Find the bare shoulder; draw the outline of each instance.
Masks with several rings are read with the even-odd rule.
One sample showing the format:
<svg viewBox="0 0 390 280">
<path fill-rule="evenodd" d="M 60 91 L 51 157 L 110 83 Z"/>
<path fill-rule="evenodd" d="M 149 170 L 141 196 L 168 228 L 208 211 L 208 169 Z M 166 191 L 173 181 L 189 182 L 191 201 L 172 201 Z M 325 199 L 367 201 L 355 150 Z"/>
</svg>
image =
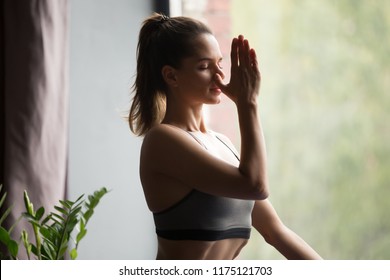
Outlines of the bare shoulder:
<svg viewBox="0 0 390 280">
<path fill-rule="evenodd" d="M 175 142 L 183 141 L 185 137 L 184 133 L 178 128 L 171 125 L 163 124 L 159 124 L 150 129 L 144 138 L 142 148 L 143 150 L 147 149 L 158 148 L 167 148 Z"/>
<path fill-rule="evenodd" d="M 154 127 L 145 135 L 141 150 L 141 161 L 144 159 L 148 161 L 148 165 L 158 165 L 160 169 L 162 165 L 169 164 L 175 165 L 177 161 L 171 162 L 177 157 L 184 157 L 189 156 L 188 153 L 195 152 L 195 153 L 202 152 L 200 148 L 193 141 L 187 133 L 181 129 L 171 125 L 163 124 L 159 124 Z"/>
<path fill-rule="evenodd" d="M 177 133 L 181 131 L 181 129 L 172 125 L 166 124 L 160 124 L 156 125 L 149 130 L 145 136 L 146 139 L 146 137 L 155 136 L 159 136 L 168 134 Z"/>
</svg>

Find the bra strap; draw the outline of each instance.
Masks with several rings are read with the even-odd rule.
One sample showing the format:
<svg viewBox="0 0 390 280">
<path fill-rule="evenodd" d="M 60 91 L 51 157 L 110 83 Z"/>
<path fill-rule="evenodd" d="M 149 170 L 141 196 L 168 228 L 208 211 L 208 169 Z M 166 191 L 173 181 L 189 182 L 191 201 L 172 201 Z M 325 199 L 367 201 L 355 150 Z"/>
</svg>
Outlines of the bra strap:
<svg viewBox="0 0 390 280">
<path fill-rule="evenodd" d="M 207 148 L 204 144 L 199 138 L 194 135 L 189 131 L 183 130 L 186 132 L 192 137 L 203 147 L 207 150 Z"/>
<path fill-rule="evenodd" d="M 239 157 L 234 150 L 221 139 L 215 134 L 214 134 L 216 138 L 226 146 L 234 155 L 237 159 L 239 162 L 240 160 L 240 158 Z"/>
</svg>

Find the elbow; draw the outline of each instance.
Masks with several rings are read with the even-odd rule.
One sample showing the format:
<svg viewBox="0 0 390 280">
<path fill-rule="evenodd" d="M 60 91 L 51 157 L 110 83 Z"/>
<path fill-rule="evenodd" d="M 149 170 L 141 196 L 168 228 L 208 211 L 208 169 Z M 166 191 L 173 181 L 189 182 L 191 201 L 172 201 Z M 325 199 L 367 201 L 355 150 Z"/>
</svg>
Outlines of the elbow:
<svg viewBox="0 0 390 280">
<path fill-rule="evenodd" d="M 273 246 L 277 245 L 276 244 L 275 237 L 270 234 L 262 234 L 263 237 L 265 242 L 270 245 Z"/>
<path fill-rule="evenodd" d="M 243 180 L 242 185 L 247 187 L 246 188 L 248 192 L 249 189 L 249 199 L 258 200 L 263 200 L 268 198 L 269 194 L 268 180 L 266 175 L 264 173 L 258 172 L 244 172 L 240 169 L 242 176 Z"/>
<path fill-rule="evenodd" d="M 269 190 L 268 183 L 265 181 L 260 180 L 256 180 L 250 185 L 252 185 L 251 188 L 253 193 L 252 195 L 254 200 L 264 200 L 268 198 L 269 196 Z"/>
<path fill-rule="evenodd" d="M 267 228 L 260 233 L 263 237 L 266 243 L 276 248 L 278 248 L 284 241 L 288 235 L 289 235 L 288 230 L 284 224 L 279 220 L 277 221 L 279 222 L 273 223 L 271 227 Z"/>
<path fill-rule="evenodd" d="M 269 189 L 267 184 L 259 184 L 257 192 L 257 200 L 264 200 L 268 198 L 269 196 Z"/>
</svg>

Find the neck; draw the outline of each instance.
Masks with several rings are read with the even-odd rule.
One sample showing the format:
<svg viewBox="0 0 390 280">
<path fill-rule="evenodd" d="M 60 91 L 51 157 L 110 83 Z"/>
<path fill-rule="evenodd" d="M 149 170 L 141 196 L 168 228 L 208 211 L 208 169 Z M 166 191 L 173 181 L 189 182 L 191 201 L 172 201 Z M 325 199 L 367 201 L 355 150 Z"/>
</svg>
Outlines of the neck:
<svg viewBox="0 0 390 280">
<path fill-rule="evenodd" d="M 198 131 L 205 132 L 207 131 L 204 120 L 203 111 L 203 104 L 191 106 L 184 106 L 182 102 L 178 103 L 168 98 L 166 106 L 166 113 L 162 123 L 169 124 L 173 125 L 185 130 L 190 131 Z"/>
</svg>

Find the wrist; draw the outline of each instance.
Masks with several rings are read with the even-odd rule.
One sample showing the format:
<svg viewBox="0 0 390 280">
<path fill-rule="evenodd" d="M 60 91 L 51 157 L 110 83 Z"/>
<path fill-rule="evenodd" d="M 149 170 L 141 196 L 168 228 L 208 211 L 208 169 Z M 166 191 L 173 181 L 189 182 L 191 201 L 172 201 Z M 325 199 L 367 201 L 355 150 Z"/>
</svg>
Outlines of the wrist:
<svg viewBox="0 0 390 280">
<path fill-rule="evenodd" d="M 236 106 L 239 113 L 242 112 L 257 112 L 258 107 L 257 100 L 256 98 L 255 100 L 251 100 L 239 101 L 236 102 Z"/>
</svg>

